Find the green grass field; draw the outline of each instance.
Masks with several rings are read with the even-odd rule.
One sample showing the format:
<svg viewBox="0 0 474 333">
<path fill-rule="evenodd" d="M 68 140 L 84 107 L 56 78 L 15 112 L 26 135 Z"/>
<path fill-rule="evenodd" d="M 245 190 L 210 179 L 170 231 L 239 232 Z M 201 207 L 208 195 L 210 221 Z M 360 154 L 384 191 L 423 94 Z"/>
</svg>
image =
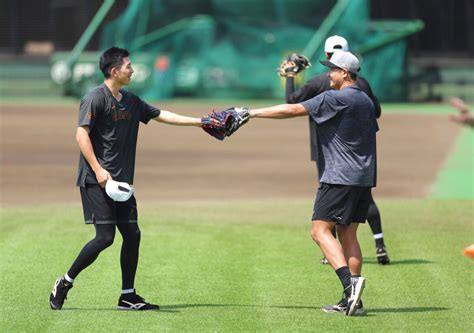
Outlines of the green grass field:
<svg viewBox="0 0 474 333">
<path fill-rule="evenodd" d="M 309 235 L 312 201 L 220 202 L 198 202 L 143 204 L 140 209 L 142 236 L 141 256 L 136 285 L 137 290 L 150 301 L 158 302 L 163 308 L 158 312 L 121 312 L 114 310 L 120 289 L 119 253 L 121 241 L 119 233 L 113 246 L 102 253 L 96 262 L 79 276 L 62 311 L 50 311 L 47 299 L 56 277 L 65 273 L 80 249 L 93 235 L 93 227 L 83 225 L 81 206 L 49 208 L 2 208 L 0 229 L 1 275 L 1 305 L 0 332 L 52 332 L 177 331 L 262 332 L 339 331 L 448 332 L 473 332 L 474 325 L 470 315 L 474 299 L 474 262 L 461 254 L 463 248 L 473 242 L 473 200 L 458 201 L 450 200 L 378 201 L 383 217 L 385 238 L 393 263 L 388 266 L 379 266 L 375 261 L 373 240 L 368 226 L 361 226 L 359 233 L 365 257 L 364 275 L 368 281 L 363 297 L 366 310 L 365 316 L 348 317 L 320 312 L 322 306 L 339 300 L 341 289 L 337 277 L 330 267 L 319 264 L 321 254 Z"/>
</svg>

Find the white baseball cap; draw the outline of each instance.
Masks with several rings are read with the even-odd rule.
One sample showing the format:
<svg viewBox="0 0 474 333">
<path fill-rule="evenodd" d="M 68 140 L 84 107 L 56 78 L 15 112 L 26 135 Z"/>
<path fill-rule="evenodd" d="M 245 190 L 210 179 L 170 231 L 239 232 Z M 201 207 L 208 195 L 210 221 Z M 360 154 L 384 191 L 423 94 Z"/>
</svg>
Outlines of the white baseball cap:
<svg viewBox="0 0 474 333">
<path fill-rule="evenodd" d="M 117 201 L 121 202 L 129 200 L 132 195 L 133 195 L 134 191 L 134 190 L 133 186 L 132 186 L 127 183 L 123 182 L 119 182 L 112 180 L 108 180 L 105 189 L 108 196 L 115 201 Z"/>
<path fill-rule="evenodd" d="M 346 39 L 340 36 L 336 35 L 335 35 L 326 39 L 325 44 L 325 48 L 324 48 L 326 53 L 333 53 L 337 51 L 349 51 L 349 48 L 348 43 Z"/>
<path fill-rule="evenodd" d="M 322 65 L 332 68 L 340 68 L 348 71 L 352 73 L 357 74 L 360 69 L 360 63 L 356 56 L 349 52 L 342 51 L 338 51 L 333 54 L 329 60 L 324 60 L 320 61 Z"/>
</svg>

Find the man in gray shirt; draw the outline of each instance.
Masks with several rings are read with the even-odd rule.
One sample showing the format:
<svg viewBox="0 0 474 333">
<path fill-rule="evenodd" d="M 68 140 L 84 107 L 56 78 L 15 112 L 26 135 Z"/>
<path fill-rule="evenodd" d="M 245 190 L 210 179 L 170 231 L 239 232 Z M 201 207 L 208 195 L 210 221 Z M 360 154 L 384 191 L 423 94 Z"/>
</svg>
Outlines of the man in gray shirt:
<svg viewBox="0 0 474 333">
<path fill-rule="evenodd" d="M 315 76 L 310 79 L 300 88 L 295 91 L 295 73 L 292 71 L 283 71 L 286 78 L 286 102 L 291 104 L 300 103 L 318 95 L 324 91 L 331 90 L 329 77 L 324 73 Z M 371 198 L 367 220 L 374 237 L 376 252 L 376 257 L 379 264 L 386 265 L 391 263 L 385 246 L 382 229 L 382 221 L 380 212 L 372 196 Z M 326 60 L 329 60 L 334 52 L 339 51 L 349 51 L 349 45 L 346 39 L 340 36 L 335 35 L 326 39 L 324 48 Z M 358 74 L 356 84 L 361 90 L 367 94 L 374 104 L 377 118 L 381 117 L 381 107 L 379 101 L 372 91 L 370 83 Z M 311 160 L 317 162 L 318 155 L 317 141 L 317 137 L 314 120 L 309 116 L 309 127 Z M 294 66 L 289 62 L 284 62 L 281 66 Z M 327 259 L 323 258 L 320 263 L 327 264 Z M 333 230 L 333 234 L 336 238 L 336 230 Z"/>
<path fill-rule="evenodd" d="M 359 61 L 351 52 L 339 51 L 334 53 L 329 61 L 321 61 L 323 65 L 330 67 L 328 74 L 332 90 L 324 92 L 300 104 L 284 104 L 271 107 L 248 110 L 251 118 L 273 118 L 280 119 L 308 115 L 314 120 L 317 130 L 318 168 L 320 183 L 313 210 L 311 236 L 320 248 L 339 278 L 343 287 L 343 299 L 336 304 L 323 307 L 323 312 L 343 312 L 347 315 L 359 314 L 363 312 L 361 297 L 365 284 L 365 278 L 361 277 L 362 255 L 357 236 L 357 226 L 366 221 L 371 194 L 371 188 L 376 185 L 376 132 L 378 128 L 374 104 L 368 96 L 358 88 L 356 84 Z M 331 230 L 337 226 L 340 243 L 333 237 Z"/>
</svg>

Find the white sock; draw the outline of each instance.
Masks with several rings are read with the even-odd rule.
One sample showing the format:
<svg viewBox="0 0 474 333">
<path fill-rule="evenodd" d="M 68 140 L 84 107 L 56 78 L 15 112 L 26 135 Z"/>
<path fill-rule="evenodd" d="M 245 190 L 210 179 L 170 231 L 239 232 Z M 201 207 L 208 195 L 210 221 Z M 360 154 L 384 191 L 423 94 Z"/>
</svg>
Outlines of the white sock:
<svg viewBox="0 0 474 333">
<path fill-rule="evenodd" d="M 73 280 L 71 277 L 69 277 L 67 273 L 64 275 L 65 280 L 72 284 L 74 282 L 74 278 Z"/>
<path fill-rule="evenodd" d="M 378 233 L 380 234 L 374 234 L 373 237 L 375 240 L 383 238 L 383 233 Z"/>
<path fill-rule="evenodd" d="M 133 288 L 129 289 L 122 289 L 121 293 L 122 295 L 127 294 L 134 293 L 135 291 L 135 289 Z"/>
</svg>

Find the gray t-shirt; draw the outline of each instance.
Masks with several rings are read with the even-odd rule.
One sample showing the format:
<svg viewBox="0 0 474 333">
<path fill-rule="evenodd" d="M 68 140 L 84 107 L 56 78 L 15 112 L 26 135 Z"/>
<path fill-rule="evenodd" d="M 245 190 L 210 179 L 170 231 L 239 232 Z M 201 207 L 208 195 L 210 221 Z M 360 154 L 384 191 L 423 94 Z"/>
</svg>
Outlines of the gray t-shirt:
<svg viewBox="0 0 474 333">
<path fill-rule="evenodd" d="M 376 133 L 378 129 L 374 105 L 368 96 L 354 85 L 341 90 L 332 90 L 324 92 L 311 99 L 301 103 L 315 122 L 316 126 L 318 149 L 318 171 L 321 182 L 332 184 L 372 187 L 376 185 Z"/>
<path fill-rule="evenodd" d="M 120 102 L 115 99 L 106 85 L 102 84 L 91 91 L 83 98 L 80 105 L 78 127 L 88 126 L 90 130 L 89 135 L 95 155 L 102 167 L 109 172 L 114 180 L 133 184 L 137 138 L 140 121 L 146 124 L 153 118 L 159 116 L 160 110 L 146 103 L 132 93 L 124 89 L 120 90 L 122 97 Z M 81 152 L 80 157 L 76 185 L 84 187 L 86 183 L 97 184 L 95 174 Z"/>
<path fill-rule="evenodd" d="M 333 90 L 330 86 L 330 80 L 326 72 L 314 77 L 307 82 L 299 89 L 295 91 L 294 78 L 292 77 L 287 77 L 286 82 L 286 102 L 291 104 L 300 103 L 316 96 L 324 91 Z M 356 84 L 361 90 L 367 94 L 374 104 L 376 112 L 376 118 L 381 117 L 381 107 L 377 98 L 373 93 L 368 81 L 358 74 Z M 309 116 L 310 150 L 311 160 L 316 161 L 318 160 L 317 139 L 316 131 L 313 119 Z"/>
</svg>

